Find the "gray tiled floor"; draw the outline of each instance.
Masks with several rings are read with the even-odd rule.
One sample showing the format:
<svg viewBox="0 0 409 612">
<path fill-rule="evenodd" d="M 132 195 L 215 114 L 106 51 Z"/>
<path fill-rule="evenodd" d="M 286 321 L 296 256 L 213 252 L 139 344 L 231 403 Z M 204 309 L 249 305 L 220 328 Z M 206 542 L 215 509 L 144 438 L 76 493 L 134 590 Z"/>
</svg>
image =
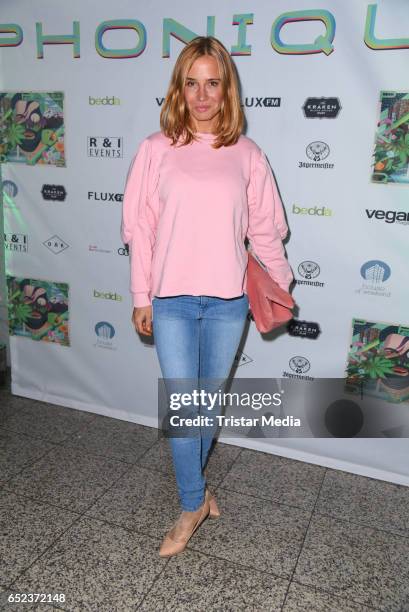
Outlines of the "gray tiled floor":
<svg viewBox="0 0 409 612">
<path fill-rule="evenodd" d="M 158 437 L 157 430 L 109 418 L 11 395 L 9 384 L 0 390 L 0 610 L 53 610 L 111 612 L 145 611 L 206 612 L 220 611 L 289 612 L 405 612 L 409 611 L 409 488 L 220 443 L 216 444 L 205 472 L 215 492 L 223 515 L 218 521 L 206 520 L 191 540 L 184 554 L 162 560 L 157 553 L 162 539 L 179 513 L 171 455 L 167 440 Z M 9 596 L 18 593 L 64 594 L 64 598 L 41 604 L 8 603 Z"/>
</svg>

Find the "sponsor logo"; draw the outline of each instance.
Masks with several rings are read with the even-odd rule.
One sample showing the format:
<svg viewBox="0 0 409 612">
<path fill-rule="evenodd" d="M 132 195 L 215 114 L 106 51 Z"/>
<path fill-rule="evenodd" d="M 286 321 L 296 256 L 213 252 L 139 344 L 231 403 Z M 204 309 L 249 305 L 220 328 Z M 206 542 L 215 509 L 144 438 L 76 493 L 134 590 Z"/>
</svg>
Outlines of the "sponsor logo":
<svg viewBox="0 0 409 612">
<path fill-rule="evenodd" d="M 88 194 L 88 200 L 92 200 L 100 202 L 123 202 L 123 193 L 103 192 L 98 192 L 100 193 L 89 191 Z"/>
<path fill-rule="evenodd" d="M 240 103 L 242 107 L 250 108 L 254 107 L 269 108 L 279 108 L 281 105 L 281 97 L 262 97 L 245 97 L 244 100 L 241 100 Z M 156 103 L 159 107 L 163 105 L 165 98 L 163 97 L 155 97 Z"/>
<path fill-rule="evenodd" d="M 378 260 L 370 260 L 361 266 L 360 273 L 365 282 L 361 284 L 363 285 L 354 292 L 382 297 L 391 297 L 391 292 L 387 290 L 384 284 L 391 276 L 391 269 L 389 265 L 382 261 Z"/>
<path fill-rule="evenodd" d="M 122 247 L 118 248 L 117 252 L 118 252 L 119 255 L 124 256 L 129 256 L 129 248 L 128 244 L 126 244 Z"/>
<path fill-rule="evenodd" d="M 372 260 L 363 264 L 360 271 L 362 278 L 375 282 L 382 282 L 387 281 L 391 274 L 391 270 L 388 264 L 379 260 Z"/>
<path fill-rule="evenodd" d="M 339 99 L 334 97 L 311 97 L 306 99 L 302 108 L 306 118 L 317 118 L 321 119 L 326 118 L 336 118 L 338 115 L 341 108 Z"/>
<path fill-rule="evenodd" d="M 318 281 L 314 280 L 320 275 L 320 267 L 317 263 L 312 261 L 307 260 L 300 263 L 297 269 L 299 274 L 303 279 L 295 279 L 297 285 L 305 285 L 319 287 L 324 287 L 325 283 Z"/>
<path fill-rule="evenodd" d="M 306 149 L 306 153 L 307 157 L 312 161 L 308 162 L 299 161 L 299 167 L 306 168 L 314 168 L 333 169 L 335 164 L 324 162 L 326 163 L 320 163 L 328 157 L 330 153 L 330 149 L 328 145 L 324 142 L 320 141 L 314 141 L 309 144 Z"/>
<path fill-rule="evenodd" d="M 123 137 L 117 137 L 87 136 L 87 153 L 89 157 L 96 158 L 104 158 L 117 159 L 123 157 Z"/>
<path fill-rule="evenodd" d="M 112 249 L 106 249 L 100 248 L 96 245 L 89 245 L 89 249 L 88 250 L 92 252 L 109 253 L 113 252 L 112 251 Z"/>
<path fill-rule="evenodd" d="M 64 186 L 60 185 L 48 184 L 44 184 L 41 191 L 43 199 L 49 201 L 65 201 L 66 195 L 66 191 Z"/>
<path fill-rule="evenodd" d="M 101 299 L 104 299 L 116 301 L 121 301 L 123 300 L 122 296 L 116 293 L 100 291 L 94 289 L 93 292 L 93 297 Z"/>
<path fill-rule="evenodd" d="M 118 350 L 111 341 L 115 334 L 115 330 L 112 324 L 106 321 L 100 321 L 95 325 L 94 330 L 97 337 L 96 344 L 95 342 L 94 347 L 112 350 Z"/>
<path fill-rule="evenodd" d="M 26 253 L 28 250 L 28 234 L 12 233 L 4 233 L 4 244 L 5 250 L 11 252 L 15 252 Z"/>
<path fill-rule="evenodd" d="M 297 337 L 313 339 L 317 339 L 321 331 L 318 323 L 313 322 L 303 321 L 293 319 L 289 323 L 287 328 L 289 335 Z"/>
<path fill-rule="evenodd" d="M 332 210 L 324 206 L 320 207 L 316 206 L 308 208 L 304 207 L 300 207 L 294 204 L 292 210 L 293 214 L 302 215 L 317 216 L 321 216 L 325 217 L 332 216 L 333 213 Z"/>
<path fill-rule="evenodd" d="M 2 184 L 3 194 L 3 204 L 5 208 L 14 209 L 18 208 L 14 200 L 18 192 L 17 184 L 10 180 L 4 180 Z"/>
<path fill-rule="evenodd" d="M 256 107 L 271 108 L 277 108 L 281 106 L 281 98 L 277 97 L 245 97 L 243 102 L 241 100 L 241 106 L 248 108 Z"/>
<path fill-rule="evenodd" d="M 89 105 L 120 105 L 121 103 L 120 99 L 114 96 L 110 97 L 106 96 L 102 98 L 97 98 L 90 96 L 89 97 Z"/>
<path fill-rule="evenodd" d="M 365 209 L 366 214 L 369 219 L 383 220 L 386 223 L 392 223 L 409 224 L 409 212 L 388 210 L 389 211 L 379 210 L 373 210 Z"/>
<path fill-rule="evenodd" d="M 293 356 L 289 361 L 289 366 L 292 372 L 283 371 L 283 377 L 291 378 L 295 378 L 313 381 L 315 379 L 310 376 L 306 376 L 306 373 L 311 369 L 311 365 L 308 359 L 302 356 Z"/>
<path fill-rule="evenodd" d="M 49 250 L 55 254 L 58 254 L 65 250 L 69 247 L 69 245 L 57 235 L 53 235 L 53 236 L 43 242 L 43 243 Z"/>
<path fill-rule="evenodd" d="M 235 356 L 234 361 L 234 365 L 238 367 L 244 365 L 246 365 L 252 362 L 253 360 L 250 356 L 241 351 L 238 351 Z"/>
</svg>

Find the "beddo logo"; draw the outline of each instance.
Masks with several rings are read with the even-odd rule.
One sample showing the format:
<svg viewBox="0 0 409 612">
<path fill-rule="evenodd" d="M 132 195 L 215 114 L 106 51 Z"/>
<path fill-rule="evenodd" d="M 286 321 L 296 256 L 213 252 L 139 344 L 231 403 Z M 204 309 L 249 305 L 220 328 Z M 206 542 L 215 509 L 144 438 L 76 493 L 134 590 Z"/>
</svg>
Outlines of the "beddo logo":
<svg viewBox="0 0 409 612">
<path fill-rule="evenodd" d="M 283 377 L 292 378 L 297 378 L 311 381 L 315 379 L 310 376 L 306 376 L 306 373 L 310 370 L 311 366 L 310 361 L 306 357 L 302 356 L 293 356 L 289 361 L 289 368 L 293 371 L 291 372 L 283 371 Z"/>
<path fill-rule="evenodd" d="M 120 105 L 121 103 L 120 99 L 114 96 L 110 97 L 106 96 L 102 98 L 95 98 L 91 96 L 88 97 L 89 105 L 93 106 L 96 105 L 111 106 L 116 105 Z"/>
<path fill-rule="evenodd" d="M 290 336 L 305 338 L 313 339 L 317 339 L 321 331 L 319 326 L 317 322 L 302 321 L 294 319 L 289 322 L 287 328 Z"/>
<path fill-rule="evenodd" d="M 325 283 L 315 280 L 320 274 L 320 267 L 317 263 L 312 261 L 307 260 L 300 263 L 297 269 L 298 273 L 301 278 L 296 279 L 296 285 L 303 285 L 319 287 L 324 287 Z"/>
<path fill-rule="evenodd" d="M 321 98 L 309 97 L 304 103 L 302 109 L 306 118 L 317 118 L 321 119 L 326 118 L 336 118 L 338 115 L 341 108 L 339 99 L 334 97 L 319 97 Z"/>
<path fill-rule="evenodd" d="M 308 208 L 304 207 L 300 207 L 294 204 L 292 208 L 292 213 L 298 215 L 318 216 L 323 217 L 327 217 L 332 216 L 333 213 L 332 210 L 324 206 L 320 207 L 316 206 Z"/>
<path fill-rule="evenodd" d="M 111 341 L 115 334 L 115 330 L 112 324 L 106 321 L 100 321 L 95 325 L 94 329 L 97 339 L 93 346 L 97 348 L 102 348 L 112 350 L 117 350 Z"/>
<path fill-rule="evenodd" d="M 3 201 L 4 207 L 12 209 L 17 208 L 16 203 L 15 205 L 14 198 L 17 196 L 18 190 L 17 184 L 10 180 L 4 180 L 2 184 L 3 192 Z"/>
<path fill-rule="evenodd" d="M 123 200 L 123 193 L 105 192 L 98 192 L 88 191 L 88 200 L 99 202 L 110 202 L 121 203 Z"/>
<path fill-rule="evenodd" d="M 115 292 L 116 293 L 100 291 L 94 289 L 93 292 L 93 297 L 100 299 L 105 299 L 119 302 L 123 300 L 123 297 Z"/>
<path fill-rule="evenodd" d="M 123 138 L 118 136 L 113 137 L 91 136 L 87 136 L 87 153 L 89 157 L 96 158 L 104 158 L 117 159 L 123 157 Z"/>
<path fill-rule="evenodd" d="M 69 247 L 69 245 L 57 235 L 53 235 L 53 236 L 43 242 L 44 246 L 46 246 L 52 253 L 57 254 L 58 254 L 65 250 Z"/>
<path fill-rule="evenodd" d="M 44 184 L 41 190 L 41 193 L 44 200 L 49 201 L 65 201 L 66 195 L 66 191 L 63 185 L 48 184 Z"/>
<path fill-rule="evenodd" d="M 309 144 L 306 148 L 306 156 L 312 161 L 308 162 L 299 161 L 299 168 L 315 168 L 332 169 L 334 168 L 334 164 L 328 162 L 322 163 L 330 154 L 330 150 L 329 146 L 325 142 L 319 141 L 314 141 Z"/>
<path fill-rule="evenodd" d="M 409 224 L 409 212 L 388 210 L 389 211 L 379 210 L 372 210 L 366 209 L 365 211 L 368 218 L 372 220 L 374 219 L 378 220 L 382 220 L 386 223 L 397 223 L 406 225 Z"/>
<path fill-rule="evenodd" d="M 15 253 L 17 252 L 22 253 L 26 253 L 28 250 L 28 235 L 19 233 L 4 233 L 4 246 L 6 251 Z"/>
<path fill-rule="evenodd" d="M 391 267 L 386 263 L 379 260 L 370 260 L 363 264 L 360 269 L 360 274 L 364 281 L 361 287 L 354 292 L 370 295 L 385 297 L 391 297 L 391 292 L 386 290 L 384 283 L 391 277 Z"/>
</svg>

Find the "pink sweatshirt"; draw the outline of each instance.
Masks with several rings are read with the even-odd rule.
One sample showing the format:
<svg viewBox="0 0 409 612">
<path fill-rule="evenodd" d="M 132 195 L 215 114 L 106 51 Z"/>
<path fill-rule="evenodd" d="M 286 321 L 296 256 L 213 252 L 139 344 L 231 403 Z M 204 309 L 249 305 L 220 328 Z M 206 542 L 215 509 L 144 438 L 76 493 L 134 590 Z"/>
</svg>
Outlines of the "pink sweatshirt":
<svg viewBox="0 0 409 612">
<path fill-rule="evenodd" d="M 246 293 L 247 271 L 247 253 L 244 241 L 247 234 L 251 247 L 271 276 L 280 286 L 287 290 L 293 277 L 282 242 L 288 231 L 281 202 L 273 175 L 264 153 L 252 139 L 241 135 L 236 145 L 215 149 L 210 146 L 215 137 L 210 134 L 198 133 L 199 140 L 184 146 L 171 146 L 171 141 L 160 131 L 152 134 L 141 142 L 128 171 L 124 195 L 121 228 L 122 241 L 128 244 L 130 257 L 130 287 L 135 307 L 150 306 L 153 296 L 202 295 L 232 298 Z"/>
</svg>

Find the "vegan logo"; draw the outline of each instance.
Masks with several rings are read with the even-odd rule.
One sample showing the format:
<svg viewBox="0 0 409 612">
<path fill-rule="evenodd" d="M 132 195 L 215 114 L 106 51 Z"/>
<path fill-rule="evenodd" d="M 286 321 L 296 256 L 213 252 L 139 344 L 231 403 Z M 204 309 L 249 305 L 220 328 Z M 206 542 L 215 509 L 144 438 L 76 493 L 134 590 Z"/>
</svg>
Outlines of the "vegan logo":
<svg viewBox="0 0 409 612">
<path fill-rule="evenodd" d="M 362 287 L 357 289 L 356 293 L 385 297 L 391 297 L 391 292 L 386 290 L 385 286 L 383 284 L 391 277 L 391 268 L 385 262 L 378 260 L 370 260 L 361 266 L 360 273 L 362 277 L 366 282 L 362 283 Z"/>
<path fill-rule="evenodd" d="M 28 234 L 12 233 L 4 233 L 4 242 L 5 250 L 12 252 L 19 252 L 26 253 L 28 250 Z"/>
<path fill-rule="evenodd" d="M 324 142 L 320 141 L 314 141 L 309 144 L 306 148 L 306 153 L 307 157 L 312 161 L 308 162 L 299 161 L 299 167 L 308 168 L 314 168 L 333 169 L 335 164 L 326 162 L 321 164 L 330 154 L 330 149 L 328 145 Z"/>
<path fill-rule="evenodd" d="M 89 96 L 89 105 L 105 105 L 103 106 L 112 105 L 120 105 L 121 103 L 120 99 L 114 96 L 110 97 L 106 96 L 102 98 L 95 98 L 91 96 Z"/>
<path fill-rule="evenodd" d="M 69 247 L 69 245 L 57 235 L 53 235 L 52 237 L 43 242 L 43 243 L 49 250 L 55 254 L 58 254 L 65 250 Z"/>
<path fill-rule="evenodd" d="M 316 339 L 320 333 L 320 329 L 318 323 L 313 322 L 303 321 L 292 319 L 289 323 L 287 328 L 289 335 L 297 337 L 307 338 L 312 339 Z"/>
<path fill-rule="evenodd" d="M 48 184 L 44 184 L 41 191 L 43 199 L 49 201 L 64 201 L 66 197 L 66 191 L 64 186 L 60 185 Z"/>
<path fill-rule="evenodd" d="M 301 215 L 318 216 L 323 216 L 325 217 L 332 216 L 332 210 L 324 206 L 320 207 L 317 206 L 308 208 L 304 207 L 299 207 L 294 204 L 292 210 L 293 214 Z"/>
<path fill-rule="evenodd" d="M 103 192 L 98 192 L 100 193 L 89 191 L 88 194 L 88 200 L 92 200 L 100 202 L 119 202 L 119 203 L 123 201 L 123 193 Z"/>
<path fill-rule="evenodd" d="M 93 292 L 93 297 L 97 298 L 110 300 L 117 301 L 122 301 L 122 296 L 116 293 L 100 291 L 98 291 L 94 289 Z"/>
<path fill-rule="evenodd" d="M 310 97 L 305 102 L 302 108 L 306 118 L 336 118 L 338 115 L 341 108 L 339 99 L 335 97 L 318 97 L 320 98 Z"/>
<path fill-rule="evenodd" d="M 296 279 L 296 285 L 305 285 L 319 287 L 324 287 L 325 283 L 318 281 L 314 280 L 320 275 L 320 267 L 317 263 L 312 261 L 307 260 L 300 263 L 298 267 L 298 272 L 302 279 Z"/>
<path fill-rule="evenodd" d="M 87 153 L 89 157 L 96 158 L 106 158 L 115 159 L 123 157 L 123 137 L 116 137 L 88 136 L 87 141 Z"/>
<path fill-rule="evenodd" d="M 366 214 L 369 219 L 373 219 L 382 220 L 386 223 L 392 223 L 409 224 L 409 212 L 388 210 L 389 211 L 379 210 L 373 210 L 365 209 Z"/>
</svg>

